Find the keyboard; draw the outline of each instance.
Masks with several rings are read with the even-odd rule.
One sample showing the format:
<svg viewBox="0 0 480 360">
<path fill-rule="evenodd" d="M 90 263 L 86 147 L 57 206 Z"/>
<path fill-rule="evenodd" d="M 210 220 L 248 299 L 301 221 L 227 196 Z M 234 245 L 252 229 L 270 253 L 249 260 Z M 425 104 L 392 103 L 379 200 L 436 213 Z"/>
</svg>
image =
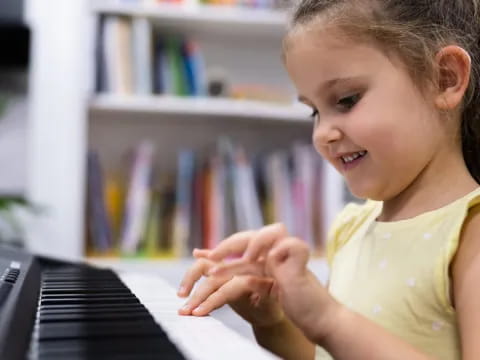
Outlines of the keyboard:
<svg viewBox="0 0 480 360">
<path fill-rule="evenodd" d="M 242 337 L 212 317 L 189 317 L 177 315 L 177 311 L 185 301 L 176 296 L 175 289 L 158 276 L 124 272 L 118 273 L 109 269 L 102 269 L 81 263 L 75 263 L 35 256 L 19 250 L 0 247 L 0 359 L 27 359 L 31 360 L 62 359 L 82 360 L 87 359 L 138 359 L 195 360 L 234 359 L 271 360 L 277 358 L 254 343 Z"/>
</svg>

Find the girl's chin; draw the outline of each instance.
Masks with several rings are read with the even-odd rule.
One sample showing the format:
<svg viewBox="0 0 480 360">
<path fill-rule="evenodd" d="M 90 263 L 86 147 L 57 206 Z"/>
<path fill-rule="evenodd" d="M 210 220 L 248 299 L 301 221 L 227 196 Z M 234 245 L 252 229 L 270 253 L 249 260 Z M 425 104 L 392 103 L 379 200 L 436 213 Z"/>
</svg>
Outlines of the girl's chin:
<svg viewBox="0 0 480 360">
<path fill-rule="evenodd" d="M 371 190 L 373 190 L 374 189 L 363 187 L 355 186 L 351 186 L 347 183 L 348 188 L 350 192 L 355 198 L 362 199 L 370 199 L 375 200 L 378 196 L 377 192 Z"/>
<path fill-rule="evenodd" d="M 387 198 L 383 195 L 378 192 L 372 191 L 355 191 L 350 189 L 350 193 L 356 198 L 366 200 L 383 201 Z"/>
</svg>

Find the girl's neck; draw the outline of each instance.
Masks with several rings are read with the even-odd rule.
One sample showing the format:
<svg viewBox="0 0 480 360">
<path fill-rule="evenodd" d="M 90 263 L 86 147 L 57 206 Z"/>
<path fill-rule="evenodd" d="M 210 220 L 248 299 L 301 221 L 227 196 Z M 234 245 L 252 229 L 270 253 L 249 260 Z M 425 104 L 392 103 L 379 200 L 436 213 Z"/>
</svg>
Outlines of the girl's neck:
<svg viewBox="0 0 480 360">
<path fill-rule="evenodd" d="M 382 212 L 377 220 L 386 222 L 403 220 L 415 217 L 423 213 L 443 207 L 467 194 L 475 189 L 479 186 L 471 176 L 462 158 L 458 161 L 454 156 L 448 156 L 449 159 L 443 158 L 439 164 L 429 164 L 408 187 L 394 197 L 384 201 Z"/>
</svg>

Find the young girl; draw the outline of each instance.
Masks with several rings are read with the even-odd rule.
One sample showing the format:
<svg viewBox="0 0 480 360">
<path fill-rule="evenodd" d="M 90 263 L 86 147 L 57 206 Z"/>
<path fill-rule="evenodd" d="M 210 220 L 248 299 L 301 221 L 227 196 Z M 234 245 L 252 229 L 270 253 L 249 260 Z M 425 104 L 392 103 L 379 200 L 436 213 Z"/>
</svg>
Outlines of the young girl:
<svg viewBox="0 0 480 360">
<path fill-rule="evenodd" d="M 183 280 L 179 295 L 188 297 L 196 280 L 206 277 L 181 310 L 181 314 L 203 316 L 227 302 L 252 325 L 258 342 L 283 358 L 294 359 L 374 359 L 478 359 L 480 352 L 480 237 L 479 141 L 480 135 L 480 0 L 302 0 L 296 11 L 284 45 L 285 66 L 299 93 L 299 99 L 313 108 L 313 143 L 318 152 L 340 172 L 354 195 L 368 200 L 362 205 L 348 205 L 333 224 L 327 247 L 331 273 L 328 290 L 324 289 L 307 268 L 308 250 L 303 240 L 290 237 L 283 225 L 274 223 L 259 230 L 238 233 L 223 241 L 215 250 L 195 250 L 196 261 Z M 239 260 L 225 261 L 231 254 L 244 254 Z"/>
</svg>

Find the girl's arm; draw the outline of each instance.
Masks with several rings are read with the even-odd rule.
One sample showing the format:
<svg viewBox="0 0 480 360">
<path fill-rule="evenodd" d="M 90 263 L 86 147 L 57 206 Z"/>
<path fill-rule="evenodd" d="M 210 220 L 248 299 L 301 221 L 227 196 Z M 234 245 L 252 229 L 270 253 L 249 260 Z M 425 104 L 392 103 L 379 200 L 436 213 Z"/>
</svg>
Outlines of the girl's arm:
<svg viewBox="0 0 480 360">
<path fill-rule="evenodd" d="M 460 244 L 457 254 L 452 266 L 453 286 L 453 300 L 457 313 L 460 330 L 462 350 L 462 359 L 466 360 L 477 359 L 480 353 L 480 343 L 478 340 L 478 334 L 480 334 L 480 240 L 480 206 L 477 206 L 471 210 L 463 228 Z"/>
<path fill-rule="evenodd" d="M 255 335 L 256 341 L 263 347 L 271 351 L 285 360 L 313 360 L 315 355 L 315 345 L 305 337 L 305 335 L 294 325 L 286 318 L 282 322 L 270 327 L 262 327 L 254 326 L 252 327 Z"/>
<path fill-rule="evenodd" d="M 337 360 L 402 360 L 406 359 L 413 360 L 432 360 L 432 358 L 419 351 L 409 344 L 399 338 L 392 335 L 380 326 L 356 313 L 349 310 L 340 304 L 338 310 L 332 314 L 331 320 L 333 324 L 329 326 L 323 325 L 323 329 L 327 331 L 316 334 L 311 334 L 314 341 L 320 344 Z"/>
<path fill-rule="evenodd" d="M 480 353 L 480 344 L 478 337 L 480 330 L 480 206 L 473 208 L 464 225 L 457 254 L 452 266 L 453 290 L 453 301 L 457 313 L 461 337 L 462 355 L 463 360 L 477 360 Z M 328 349 L 336 359 L 423 359 L 427 359 L 427 356 L 421 354 L 405 343 L 391 335 L 375 324 L 340 306 L 332 322 L 337 322 L 331 326 L 331 332 L 316 339 Z"/>
</svg>

